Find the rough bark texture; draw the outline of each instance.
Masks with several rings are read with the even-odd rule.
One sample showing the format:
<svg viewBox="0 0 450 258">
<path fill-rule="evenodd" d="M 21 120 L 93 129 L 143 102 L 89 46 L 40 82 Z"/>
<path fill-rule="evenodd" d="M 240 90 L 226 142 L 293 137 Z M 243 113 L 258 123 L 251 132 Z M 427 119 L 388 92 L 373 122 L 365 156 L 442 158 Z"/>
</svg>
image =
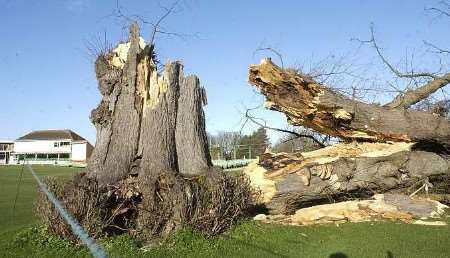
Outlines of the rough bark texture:
<svg viewBox="0 0 450 258">
<path fill-rule="evenodd" d="M 437 78 L 415 91 L 408 92 L 396 98 L 392 103 L 385 106 L 372 105 L 350 99 L 315 81 L 309 76 L 285 70 L 275 65 L 268 59 L 263 59 L 259 65 L 251 65 L 249 73 L 249 80 L 266 98 L 266 106 L 270 109 L 283 112 L 291 124 L 309 127 L 321 133 L 341 138 L 347 142 L 308 153 L 288 154 L 273 154 L 267 153 L 261 156 L 259 163 L 247 169 L 246 173 L 250 176 L 253 186 L 262 189 L 263 201 L 272 213 L 292 213 L 298 208 L 352 197 L 358 198 L 371 196 L 375 193 L 398 191 L 408 191 L 407 188 L 430 181 L 437 185 L 439 189 L 449 189 L 450 167 L 449 155 L 450 133 L 450 120 L 431 113 L 405 109 L 448 83 L 448 77 Z"/>
<path fill-rule="evenodd" d="M 182 224 L 186 208 L 195 196 L 191 192 L 197 189 L 191 184 L 183 183 L 180 172 L 191 176 L 204 175 L 212 168 L 206 136 L 203 108 L 204 91 L 200 87 L 198 78 L 194 76 L 183 77 L 183 65 L 177 62 L 167 62 L 162 77 L 158 74 L 152 59 L 152 47 L 140 45 L 138 26 L 133 25 L 130 30 L 130 41 L 121 47 L 128 47 L 126 60 L 117 60 L 116 52 L 120 59 L 120 46 L 109 55 L 99 58 L 96 64 L 98 77 L 103 99 L 98 108 L 93 111 L 92 119 L 98 130 L 97 147 L 88 168 L 88 177 L 95 177 L 100 185 L 116 184 L 119 180 L 123 180 L 130 176 L 137 177 L 137 187 L 143 200 L 138 204 L 139 212 L 136 222 L 136 228 L 147 236 L 170 232 Z M 162 218 L 161 211 L 166 213 Z M 159 203 L 167 202 L 164 206 Z M 163 192 L 166 187 L 169 191 Z"/>
<path fill-rule="evenodd" d="M 203 174 L 212 167 L 207 143 L 203 110 L 204 91 L 200 86 L 198 78 L 194 76 L 183 77 L 183 66 L 177 62 L 170 62 L 166 64 L 162 77 L 158 74 L 152 59 L 151 46 L 141 46 L 138 27 L 133 25 L 130 30 L 130 42 L 122 44 L 124 48 L 128 48 L 126 60 L 116 60 L 121 57 L 120 47 L 105 56 L 100 56 L 96 63 L 96 70 L 99 83 L 99 88 L 103 98 L 99 106 L 92 112 L 91 119 L 97 129 L 97 144 L 93 155 L 88 167 L 88 176 L 96 178 L 100 184 L 107 184 L 112 183 L 131 175 L 138 175 L 144 182 L 148 177 L 155 178 L 164 173 L 198 175 Z"/>
<path fill-rule="evenodd" d="M 206 94 L 196 76 L 183 76 L 183 66 L 178 62 L 168 62 L 162 75 L 157 72 L 153 57 L 153 46 L 146 45 L 140 37 L 138 25 L 134 24 L 130 28 L 130 37 L 128 43 L 122 43 L 108 53 L 100 55 L 96 61 L 96 73 L 102 98 L 98 107 L 91 112 L 91 119 L 97 130 L 97 140 L 95 149 L 85 173 L 63 186 L 51 183 L 52 190 L 64 202 L 67 209 L 96 237 L 125 232 L 136 234 L 148 240 L 156 236 L 165 235 L 185 225 L 195 228 L 209 235 L 214 235 L 222 232 L 232 225 L 252 205 L 253 197 L 249 183 L 244 177 L 230 177 L 212 167 L 205 127 L 205 119 L 202 106 L 206 103 Z M 55 209 L 47 209 L 52 206 L 44 198 L 40 203 L 38 210 L 41 218 L 48 224 L 52 232 L 71 239 L 76 239 Z"/>
<path fill-rule="evenodd" d="M 288 156 L 284 155 L 267 153 L 260 157 L 259 165 L 265 170 L 251 168 L 246 171 L 255 187 L 261 188 L 264 196 L 266 205 L 272 214 L 291 213 L 301 207 L 306 207 L 316 204 L 351 198 L 369 197 L 376 193 L 381 193 L 393 191 L 405 191 L 410 193 L 423 185 L 426 179 L 433 183 L 450 177 L 450 160 L 447 156 L 421 150 L 413 144 L 401 143 L 387 144 L 375 143 L 351 144 L 339 144 L 312 152 L 292 154 Z M 407 188 L 419 182 L 419 184 L 409 190 Z M 258 173 L 263 173 L 262 179 Z"/>
<path fill-rule="evenodd" d="M 391 108 L 368 104 L 348 98 L 316 82 L 309 76 L 286 71 L 275 65 L 268 59 L 263 59 L 259 65 L 254 65 L 250 67 L 249 79 L 250 83 L 257 87 L 266 98 L 266 104 L 268 108 L 282 112 L 287 116 L 289 122 L 294 125 L 303 125 L 322 133 L 338 137 L 345 140 L 386 141 L 416 141 L 437 142 L 450 145 L 450 121 L 443 117 L 437 116 L 430 113 L 401 108 Z"/>
<path fill-rule="evenodd" d="M 175 136 L 178 155 L 178 167 L 180 172 L 184 175 L 197 175 L 206 173 L 209 168 L 212 167 L 205 126 L 205 118 L 202 106 L 207 104 L 206 100 L 206 96 L 204 88 L 200 87 L 200 83 L 197 77 L 193 76 L 189 76 L 183 79 L 183 86 L 180 90 L 179 106 L 178 109 L 176 134 Z"/>
</svg>

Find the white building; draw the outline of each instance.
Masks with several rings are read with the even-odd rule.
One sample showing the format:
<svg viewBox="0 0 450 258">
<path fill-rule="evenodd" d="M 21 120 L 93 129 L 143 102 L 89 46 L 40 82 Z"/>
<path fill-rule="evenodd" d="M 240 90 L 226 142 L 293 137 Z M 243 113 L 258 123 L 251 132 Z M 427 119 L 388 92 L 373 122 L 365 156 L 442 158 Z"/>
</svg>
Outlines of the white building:
<svg viewBox="0 0 450 258">
<path fill-rule="evenodd" d="M 10 163 L 11 153 L 13 150 L 13 141 L 5 140 L 0 140 L 0 165 L 4 164 L 8 164 Z"/>
<path fill-rule="evenodd" d="M 46 130 L 34 131 L 15 140 L 10 162 L 14 164 L 21 164 L 25 162 L 32 164 L 46 164 L 69 165 L 76 163 L 85 164 L 93 151 L 93 147 L 87 140 L 70 130 L 66 129 L 64 130 Z"/>
</svg>

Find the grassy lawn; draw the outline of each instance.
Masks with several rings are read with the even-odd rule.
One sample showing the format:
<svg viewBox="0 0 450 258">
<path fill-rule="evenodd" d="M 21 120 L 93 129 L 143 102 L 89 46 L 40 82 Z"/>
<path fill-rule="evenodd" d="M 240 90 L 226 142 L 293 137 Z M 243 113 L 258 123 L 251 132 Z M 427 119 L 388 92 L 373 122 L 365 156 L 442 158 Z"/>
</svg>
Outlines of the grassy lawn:
<svg viewBox="0 0 450 258">
<path fill-rule="evenodd" d="M 274 257 L 433 257 L 450 257 L 450 226 L 436 227 L 413 225 L 389 222 L 365 223 L 300 227 L 262 224 L 251 221 L 244 221 L 229 232 L 215 239 L 206 239 L 192 231 L 186 230 L 178 233 L 147 251 L 140 250 L 140 243 L 126 236 L 121 236 L 102 241 L 111 257 Z M 0 257 L 90 257 L 88 253 L 84 248 L 75 246 L 48 234 L 42 226 L 37 226 L 36 220 L 33 216 L 33 204 L 36 194 L 36 185 L 28 171 L 24 171 L 14 217 L 13 208 L 21 167 L 9 166 L 2 166 L 0 172 Z M 68 168 L 36 166 L 35 170 L 40 177 L 50 175 L 69 178 L 81 169 Z"/>
</svg>

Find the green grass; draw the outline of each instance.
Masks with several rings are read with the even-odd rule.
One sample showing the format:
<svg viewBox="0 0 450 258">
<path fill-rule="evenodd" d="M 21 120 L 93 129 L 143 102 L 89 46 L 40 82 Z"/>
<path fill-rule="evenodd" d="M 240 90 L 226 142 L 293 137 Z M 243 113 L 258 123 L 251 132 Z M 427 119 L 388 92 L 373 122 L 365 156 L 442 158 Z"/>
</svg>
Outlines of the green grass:
<svg viewBox="0 0 450 258">
<path fill-rule="evenodd" d="M 141 243 L 127 236 L 120 236 L 102 241 L 111 257 L 450 257 L 450 227 L 432 227 L 389 222 L 365 223 L 346 223 L 339 226 L 333 225 L 327 225 L 300 227 L 262 224 L 251 221 L 244 221 L 227 233 L 215 239 L 208 239 L 190 230 L 184 230 L 164 240 L 160 243 L 156 243 L 145 251 L 141 249 Z M 36 185 L 27 171 L 24 172 L 14 218 L 11 214 L 21 167 L 0 167 L 0 257 L 90 257 L 88 251 L 83 247 L 75 246 L 68 242 L 48 234 L 43 226 L 38 225 L 32 213 L 33 205 L 36 195 Z M 53 167 L 42 167 L 36 166 L 35 170 L 40 176 L 51 175 L 66 178 L 70 178 L 81 169 Z"/>
<path fill-rule="evenodd" d="M 36 218 L 34 216 L 33 211 L 33 207 L 37 191 L 37 185 L 29 172 L 24 168 L 22 172 L 22 166 L 0 166 L 0 209 L 1 213 L 0 226 L 0 234 L 9 231 L 17 229 L 30 224 L 35 223 Z M 82 169 L 67 167 L 45 166 L 32 166 L 39 177 L 54 176 L 60 178 L 69 179 Z M 15 197 L 17 196 L 16 208 L 13 210 Z M 20 174 L 22 173 L 22 180 L 20 182 Z"/>
</svg>

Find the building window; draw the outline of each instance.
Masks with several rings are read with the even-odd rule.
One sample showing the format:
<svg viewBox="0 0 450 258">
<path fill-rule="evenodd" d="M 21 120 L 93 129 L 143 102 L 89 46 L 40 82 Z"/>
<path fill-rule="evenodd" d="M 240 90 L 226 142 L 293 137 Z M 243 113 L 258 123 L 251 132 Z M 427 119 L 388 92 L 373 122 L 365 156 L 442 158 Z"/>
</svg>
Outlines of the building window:
<svg viewBox="0 0 450 258">
<path fill-rule="evenodd" d="M 2 160 L 6 159 L 6 154 L 4 153 L 0 153 L 0 160 Z"/>
<path fill-rule="evenodd" d="M 69 142 L 54 142 L 54 147 L 57 147 L 70 146 L 71 143 Z"/>
<path fill-rule="evenodd" d="M 61 153 L 60 155 L 60 159 L 69 159 L 70 158 L 70 154 L 68 153 Z"/>
<path fill-rule="evenodd" d="M 26 154 L 26 157 L 25 157 L 27 160 L 31 159 L 35 159 L 35 154 Z"/>
<path fill-rule="evenodd" d="M 57 160 L 56 159 L 58 158 L 58 154 L 48 154 L 48 158 L 51 159 Z"/>
<path fill-rule="evenodd" d="M 45 159 L 43 160 L 47 159 L 47 154 L 37 154 L 37 159 Z"/>
</svg>

